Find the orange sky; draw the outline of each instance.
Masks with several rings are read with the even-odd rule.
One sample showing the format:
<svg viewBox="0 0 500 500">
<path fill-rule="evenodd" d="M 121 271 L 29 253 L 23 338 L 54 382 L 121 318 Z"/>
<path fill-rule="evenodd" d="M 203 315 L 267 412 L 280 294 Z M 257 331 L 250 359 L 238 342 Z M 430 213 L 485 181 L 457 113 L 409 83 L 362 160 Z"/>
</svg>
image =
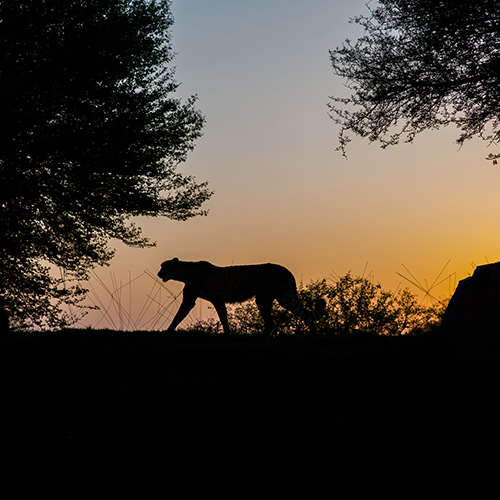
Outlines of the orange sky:
<svg viewBox="0 0 500 500">
<path fill-rule="evenodd" d="M 176 256 L 183 260 L 207 260 L 219 265 L 273 262 L 289 267 L 299 282 L 328 276 L 332 271 L 338 274 L 371 272 L 384 289 L 395 289 L 401 285 L 417 291 L 396 273 L 410 277 L 403 265 L 418 279 L 430 285 L 451 258 L 443 277 L 456 272 L 452 280 L 465 278 L 476 265 L 500 260 L 498 227 L 500 222 L 500 169 L 484 159 L 490 151 L 482 141 L 472 141 L 460 150 L 454 142 L 459 133 L 450 128 L 418 135 L 413 145 L 403 144 L 385 150 L 356 138 L 348 147 L 348 161 L 335 151 L 337 128 L 327 114 L 328 95 L 346 95 L 344 88 L 329 66 L 328 50 L 340 46 L 345 38 L 357 38 L 359 29 L 347 23 L 349 18 L 366 12 L 365 0 L 344 2 L 331 0 L 258 0 L 250 2 L 174 0 L 173 48 L 178 54 L 175 60 L 180 97 L 199 94 L 198 106 L 207 119 L 204 135 L 180 170 L 202 181 L 207 180 L 215 193 L 206 206 L 210 215 L 179 223 L 164 219 L 139 220 L 145 234 L 158 242 L 156 249 L 131 250 L 120 244 L 110 267 L 96 270 L 111 291 L 124 284 L 121 294 L 122 317 L 112 319 L 124 327 L 133 327 L 145 304 L 149 304 L 149 314 L 143 314 L 141 322 L 163 329 L 169 323 L 158 315 L 158 296 L 149 299 L 156 281 L 142 273 L 146 269 L 156 274 L 161 262 Z M 82 323 L 109 327 L 100 312 L 90 313 Z M 94 290 L 106 306 L 110 304 L 109 294 L 93 279 Z M 436 296 L 449 296 L 451 279 L 434 290 Z M 178 294 L 182 285 L 170 287 Z M 138 279 L 128 286 L 129 276 Z M 134 321 L 123 319 L 130 314 Z"/>
</svg>

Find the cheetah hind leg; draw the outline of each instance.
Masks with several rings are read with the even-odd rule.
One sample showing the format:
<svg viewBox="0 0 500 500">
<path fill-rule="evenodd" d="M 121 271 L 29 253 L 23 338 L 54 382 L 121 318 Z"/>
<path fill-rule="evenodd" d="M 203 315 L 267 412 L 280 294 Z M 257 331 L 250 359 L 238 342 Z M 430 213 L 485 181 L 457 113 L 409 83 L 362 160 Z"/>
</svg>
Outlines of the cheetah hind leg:
<svg viewBox="0 0 500 500">
<path fill-rule="evenodd" d="M 273 299 L 266 298 L 260 297 L 256 297 L 256 303 L 258 308 L 263 318 L 264 322 L 264 328 L 263 335 L 266 337 L 270 336 L 274 334 L 275 325 L 272 316 L 272 307 Z"/>
<path fill-rule="evenodd" d="M 217 312 L 225 334 L 230 335 L 231 333 L 228 320 L 226 306 L 224 302 L 213 302 L 213 304 Z"/>
</svg>

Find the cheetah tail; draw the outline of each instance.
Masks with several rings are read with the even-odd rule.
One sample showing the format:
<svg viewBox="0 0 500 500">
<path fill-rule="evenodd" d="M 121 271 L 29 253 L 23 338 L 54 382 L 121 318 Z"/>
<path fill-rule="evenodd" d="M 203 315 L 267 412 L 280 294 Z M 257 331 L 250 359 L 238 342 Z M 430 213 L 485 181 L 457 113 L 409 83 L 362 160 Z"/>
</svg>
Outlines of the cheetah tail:
<svg viewBox="0 0 500 500">
<path fill-rule="evenodd" d="M 324 315 L 326 308 L 326 301 L 322 298 L 320 298 L 316 300 L 315 307 L 315 316 L 319 319 L 321 319 Z"/>
</svg>

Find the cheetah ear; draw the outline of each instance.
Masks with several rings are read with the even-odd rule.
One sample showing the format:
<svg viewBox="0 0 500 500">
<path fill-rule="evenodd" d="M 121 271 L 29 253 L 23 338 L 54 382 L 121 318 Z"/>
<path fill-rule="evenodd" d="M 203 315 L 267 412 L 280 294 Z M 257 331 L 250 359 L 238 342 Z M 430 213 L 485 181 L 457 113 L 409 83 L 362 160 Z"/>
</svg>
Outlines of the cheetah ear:
<svg viewBox="0 0 500 500">
<path fill-rule="evenodd" d="M 179 259 L 176 257 L 175 256 L 172 260 L 172 262 L 176 262 L 175 263 L 179 262 Z"/>
</svg>

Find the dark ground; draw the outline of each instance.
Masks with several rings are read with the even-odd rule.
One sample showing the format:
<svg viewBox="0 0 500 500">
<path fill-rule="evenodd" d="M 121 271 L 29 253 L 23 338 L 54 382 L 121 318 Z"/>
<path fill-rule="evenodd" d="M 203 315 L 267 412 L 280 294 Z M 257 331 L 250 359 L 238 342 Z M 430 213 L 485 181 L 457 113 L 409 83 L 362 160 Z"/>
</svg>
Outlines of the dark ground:
<svg viewBox="0 0 500 500">
<path fill-rule="evenodd" d="M 51 498 L 104 498 L 124 496 L 131 498 L 202 498 L 210 493 L 216 498 L 319 498 L 381 493 L 407 499 L 407 493 L 451 494 L 453 487 L 463 494 L 471 482 L 476 493 L 498 475 L 498 380 L 489 371 L 486 377 L 476 365 L 474 371 L 453 357 L 447 339 L 438 333 L 411 337 L 390 338 L 365 335 L 308 338 L 207 335 L 199 333 L 120 332 L 80 330 L 54 333 L 10 334 L 0 338 L 2 423 L 3 484 L 15 483 L 19 498 L 27 498 L 25 488 L 49 493 Z"/>
</svg>

